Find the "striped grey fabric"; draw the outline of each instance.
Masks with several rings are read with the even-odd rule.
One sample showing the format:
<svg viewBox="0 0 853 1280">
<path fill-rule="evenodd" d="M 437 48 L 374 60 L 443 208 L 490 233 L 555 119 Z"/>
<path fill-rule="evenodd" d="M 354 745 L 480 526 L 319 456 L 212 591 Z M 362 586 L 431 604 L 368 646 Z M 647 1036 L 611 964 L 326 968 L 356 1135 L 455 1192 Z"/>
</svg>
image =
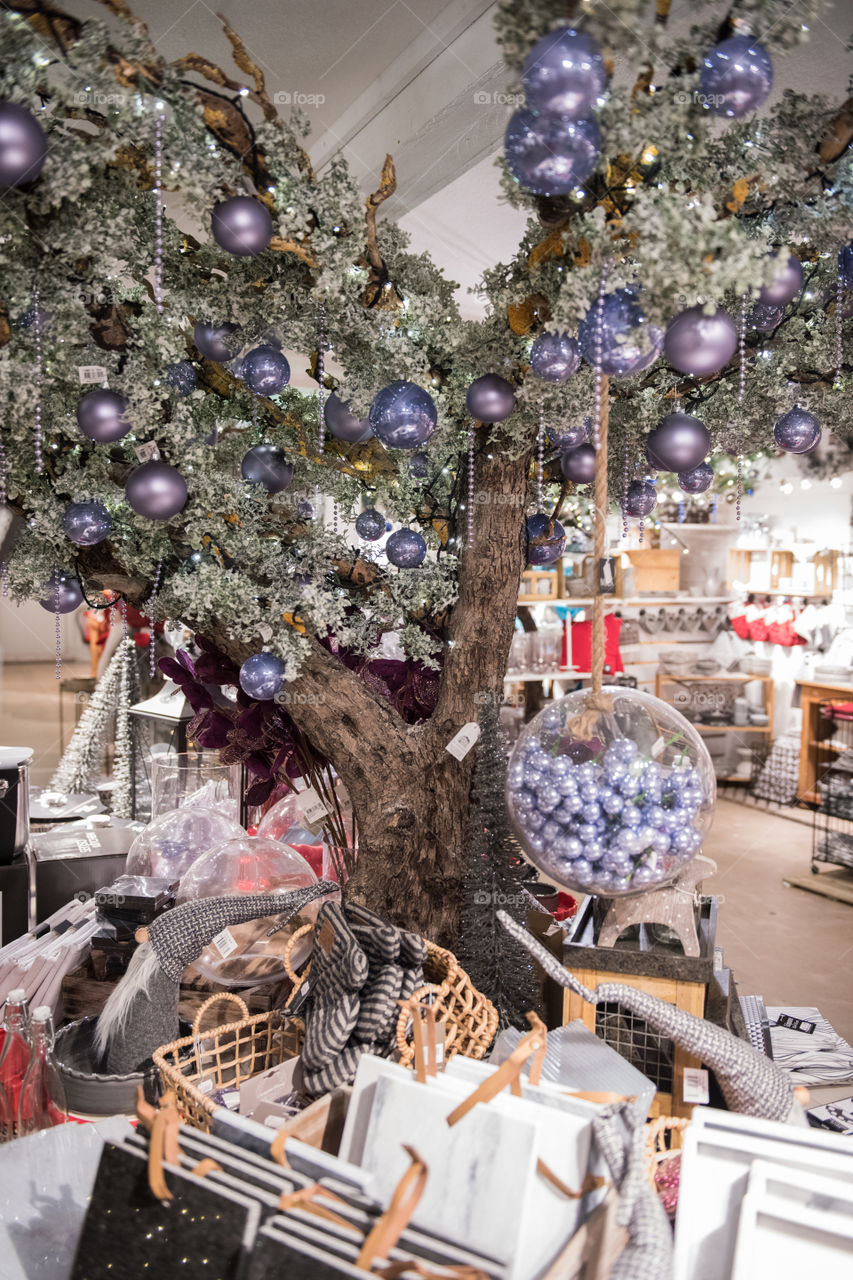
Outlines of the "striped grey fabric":
<svg viewBox="0 0 853 1280">
<path fill-rule="evenodd" d="M 369 969 L 367 956 L 355 938 L 341 905 L 331 901 L 322 907 L 316 920 L 311 966 L 312 998 L 302 1053 L 303 1066 L 309 1071 L 316 1071 L 331 1062 L 346 1045 L 356 1025 L 360 1008 L 360 991 L 368 976 Z"/>
<path fill-rule="evenodd" d="M 398 1004 L 405 971 L 397 964 L 371 965 L 367 983 L 361 994 L 360 1009 L 353 1033 L 353 1039 L 360 1043 L 371 1043 L 379 1038 L 392 1020 L 396 1024 L 399 1008 Z"/>
<path fill-rule="evenodd" d="M 672 1230 L 662 1205 L 646 1179 L 644 1166 L 645 1146 L 644 1120 L 628 1102 L 603 1108 L 592 1122 L 595 1141 L 608 1166 L 619 1195 L 618 1222 L 628 1230 L 629 1242 L 610 1270 L 608 1280 L 671 1280 L 673 1269 Z"/>
</svg>

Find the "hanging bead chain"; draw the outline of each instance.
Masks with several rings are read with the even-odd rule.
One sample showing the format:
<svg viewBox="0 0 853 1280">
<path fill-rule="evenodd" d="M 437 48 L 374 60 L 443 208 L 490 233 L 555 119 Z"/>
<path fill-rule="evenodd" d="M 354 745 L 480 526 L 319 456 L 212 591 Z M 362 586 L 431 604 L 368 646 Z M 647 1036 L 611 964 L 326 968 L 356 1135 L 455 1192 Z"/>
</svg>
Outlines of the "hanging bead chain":
<svg viewBox="0 0 853 1280">
<path fill-rule="evenodd" d="M 597 301 L 594 340 L 594 390 L 595 402 L 593 418 L 593 441 L 596 451 L 600 448 L 599 427 L 601 410 L 602 388 L 603 317 L 606 283 L 610 264 L 606 262 L 602 268 Z"/>
<path fill-rule="evenodd" d="M 257 393 L 253 392 L 252 395 L 252 423 L 256 437 L 259 424 L 259 415 L 258 398 Z"/>
<path fill-rule="evenodd" d="M 0 589 L 3 597 L 8 597 L 9 593 L 9 565 L 7 560 L 3 560 L 0 564 Z"/>
<path fill-rule="evenodd" d="M 34 380 L 35 396 L 34 429 L 35 465 L 34 469 L 36 475 L 41 475 L 43 471 L 43 450 L 41 408 L 42 362 L 42 327 L 40 305 L 40 291 L 35 288 L 33 305 L 34 323 L 35 353 L 35 376 Z"/>
<path fill-rule="evenodd" d="M 626 443 L 623 454 L 622 493 L 622 525 L 623 539 L 627 540 L 629 533 L 629 515 L 627 509 L 627 496 L 629 484 L 629 452 L 627 443 Z"/>
<path fill-rule="evenodd" d="M 148 612 L 150 637 L 149 642 L 149 669 L 151 680 L 155 678 L 156 671 L 155 654 L 155 623 L 157 603 L 157 597 L 162 569 L 162 559 L 157 566 L 153 583 Z"/>
<path fill-rule="evenodd" d="M 717 523 L 717 518 L 718 496 L 715 494 L 713 498 L 712 507 L 711 518 L 711 522 L 715 524 Z"/>
<path fill-rule="evenodd" d="M 836 369 L 834 386 L 837 390 L 841 386 L 842 366 L 842 307 L 844 283 L 843 274 L 839 263 L 837 274 L 836 288 L 835 336 L 836 340 Z"/>
<path fill-rule="evenodd" d="M 7 464 L 5 447 L 0 436 L 0 509 L 6 505 L 7 497 Z M 9 591 L 9 561 L 5 559 L 0 562 L 0 591 L 3 597 L 8 597 Z"/>
<path fill-rule="evenodd" d="M 537 444 L 537 512 L 542 514 L 544 507 L 544 500 L 543 496 L 544 490 L 544 445 L 545 441 L 544 420 L 544 408 L 540 404 L 539 413 L 539 422 Z M 469 494 L 469 502 L 472 495 Z"/>
<path fill-rule="evenodd" d="M 335 500 L 332 507 L 332 531 L 336 536 L 338 533 L 339 515 L 338 502 Z"/>
<path fill-rule="evenodd" d="M 645 518 L 640 516 L 638 527 L 639 543 L 642 547 L 644 541 L 645 523 Z"/>
<path fill-rule="evenodd" d="M 472 547 L 474 539 L 474 449 L 475 441 L 473 420 L 469 423 L 468 432 L 467 479 L 467 526 L 466 547 Z"/>
<path fill-rule="evenodd" d="M 61 617 L 59 610 L 60 581 L 57 573 L 54 589 L 55 623 L 55 677 L 58 682 L 61 678 L 62 668 L 62 640 Z"/>
<path fill-rule="evenodd" d="M 319 310 L 318 332 L 317 339 L 318 345 L 316 367 L 318 385 L 317 396 L 319 429 L 318 434 L 318 453 L 322 456 L 324 451 L 325 435 L 324 401 L 325 397 L 324 377 L 325 367 L 325 306 L 321 304 Z"/>
<path fill-rule="evenodd" d="M 158 111 L 155 120 L 154 181 L 153 193 L 155 202 L 154 209 L 155 240 L 154 251 L 154 299 L 158 314 L 163 312 L 162 272 L 163 258 L 163 211 L 162 198 L 163 118 L 162 113 Z"/>
<path fill-rule="evenodd" d="M 738 403 L 741 407 L 745 398 L 746 382 L 746 353 L 745 348 L 747 309 L 746 295 L 744 294 L 741 300 L 738 341 L 739 345 L 739 377 Z M 741 518 L 742 476 L 742 411 L 738 417 L 737 438 L 736 512 L 737 523 Z"/>
</svg>

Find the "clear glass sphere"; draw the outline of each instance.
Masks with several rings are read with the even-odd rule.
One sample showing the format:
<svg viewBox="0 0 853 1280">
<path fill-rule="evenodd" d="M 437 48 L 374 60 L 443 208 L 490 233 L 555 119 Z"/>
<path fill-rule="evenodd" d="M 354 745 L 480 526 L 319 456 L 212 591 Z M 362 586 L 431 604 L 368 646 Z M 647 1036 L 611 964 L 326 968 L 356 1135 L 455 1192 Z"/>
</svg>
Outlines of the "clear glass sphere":
<svg viewBox="0 0 853 1280">
<path fill-rule="evenodd" d="M 681 714 L 662 701 L 638 690 L 613 686 L 603 690 L 613 701 L 613 712 L 596 712 L 591 726 L 578 720 L 587 709 L 588 690 L 580 690 L 548 705 L 522 730 L 508 764 L 507 801 L 511 822 L 527 857 L 546 878 L 571 890 L 615 898 L 658 888 L 672 881 L 701 850 L 703 838 L 711 824 L 716 795 L 716 782 L 711 757 L 699 733 Z"/>
<path fill-rule="evenodd" d="M 286 795 L 267 810 L 258 825 L 257 834 L 282 842 L 296 849 L 309 863 L 318 876 L 324 879 L 339 880 L 343 865 L 354 858 L 357 842 L 352 807 L 342 782 L 338 779 L 335 789 L 340 810 L 341 822 L 331 826 L 328 816 L 312 821 L 307 812 L 313 803 L 313 794 L 302 791 Z M 338 841 L 341 834 L 340 826 L 346 838 L 346 850 L 343 857 Z"/>
<path fill-rule="evenodd" d="M 126 869 L 128 874 L 163 877 L 179 881 L 195 860 L 205 851 L 230 839 L 246 835 L 239 823 L 220 812 L 197 805 L 191 806 L 163 814 L 149 823 L 133 842 L 127 856 Z"/>
<path fill-rule="evenodd" d="M 176 905 L 202 898 L 231 894 L 286 893 L 314 884 L 317 878 L 307 861 L 294 849 L 274 839 L 258 836 L 250 837 L 244 831 L 240 836 L 221 843 L 201 854 L 182 878 Z M 314 921 L 320 904 L 320 900 L 306 905 L 281 928 L 277 916 L 269 916 L 229 927 L 204 949 L 194 966 L 205 977 L 225 987 L 244 987 L 285 978 L 284 951 L 292 933 L 303 924 Z"/>
</svg>

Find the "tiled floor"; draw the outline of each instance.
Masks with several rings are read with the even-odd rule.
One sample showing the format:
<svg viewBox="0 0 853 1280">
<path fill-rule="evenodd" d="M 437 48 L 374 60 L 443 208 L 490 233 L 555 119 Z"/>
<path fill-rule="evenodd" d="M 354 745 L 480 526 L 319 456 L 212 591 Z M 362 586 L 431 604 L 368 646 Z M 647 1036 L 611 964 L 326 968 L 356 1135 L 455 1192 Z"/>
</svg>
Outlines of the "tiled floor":
<svg viewBox="0 0 853 1280">
<path fill-rule="evenodd" d="M 817 1005 L 842 1035 L 853 1041 L 853 907 L 782 885 L 786 875 L 808 875 L 811 834 L 809 825 L 721 799 L 705 852 L 718 863 L 718 873 L 706 883 L 706 890 L 726 897 L 719 911 L 718 941 L 743 993 L 761 993 L 769 1004 Z M 30 745 L 36 750 L 31 779 L 38 785 L 48 782 L 59 755 L 59 696 L 51 664 L 6 664 L 0 680 L 0 738 L 5 744 Z M 65 695 L 66 742 L 76 713 L 74 697 Z M 64 676 L 87 674 L 85 664 L 65 664 Z"/>
</svg>

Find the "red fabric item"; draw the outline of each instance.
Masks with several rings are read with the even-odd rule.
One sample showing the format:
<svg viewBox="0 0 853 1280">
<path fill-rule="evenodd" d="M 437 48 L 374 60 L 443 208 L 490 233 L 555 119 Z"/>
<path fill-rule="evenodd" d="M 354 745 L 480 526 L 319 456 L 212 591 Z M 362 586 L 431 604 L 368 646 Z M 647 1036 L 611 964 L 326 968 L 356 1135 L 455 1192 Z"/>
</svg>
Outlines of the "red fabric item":
<svg viewBox="0 0 853 1280">
<path fill-rule="evenodd" d="M 574 917 L 578 909 L 578 902 L 571 894 L 560 892 L 558 895 L 558 908 L 552 913 L 555 920 L 559 922 Z"/>
<path fill-rule="evenodd" d="M 755 642 L 764 641 L 768 639 L 768 627 L 763 614 L 761 614 L 747 625 L 748 638 Z"/>
<path fill-rule="evenodd" d="M 568 664 L 568 639 L 567 628 L 568 622 L 565 618 L 562 623 L 562 637 L 561 644 L 560 669 L 565 669 Z"/>
<path fill-rule="evenodd" d="M 744 614 L 731 618 L 731 625 L 736 635 L 742 639 L 746 640 L 750 638 L 749 631 L 749 625 Z"/>
<path fill-rule="evenodd" d="M 767 629 L 767 639 L 771 643 L 786 647 L 791 647 L 798 644 L 806 644 L 805 640 L 793 630 L 793 619 L 784 622 L 773 622 Z"/>
<path fill-rule="evenodd" d="M 322 878 L 323 868 L 323 844 L 317 845 L 299 844 L 295 843 L 289 846 L 293 848 L 305 858 L 318 878 Z"/>
<path fill-rule="evenodd" d="M 572 665 L 583 672 L 591 671 L 592 653 L 592 620 L 586 621 L 572 622 L 571 638 L 572 644 Z M 605 617 L 605 664 L 613 675 L 625 671 L 619 647 L 619 638 L 622 622 L 621 616 L 609 615 Z"/>
</svg>

